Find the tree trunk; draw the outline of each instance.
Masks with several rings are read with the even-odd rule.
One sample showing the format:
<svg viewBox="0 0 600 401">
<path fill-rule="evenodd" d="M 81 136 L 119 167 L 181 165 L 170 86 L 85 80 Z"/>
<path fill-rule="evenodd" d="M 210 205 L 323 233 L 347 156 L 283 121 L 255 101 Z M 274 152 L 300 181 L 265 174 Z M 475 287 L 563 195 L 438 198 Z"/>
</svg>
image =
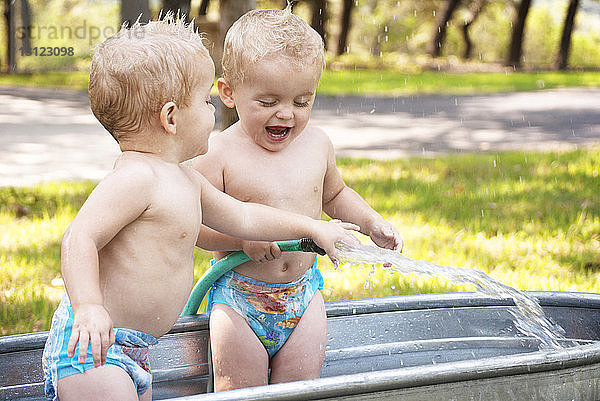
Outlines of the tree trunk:
<svg viewBox="0 0 600 401">
<path fill-rule="evenodd" d="M 14 22 L 13 7 L 12 0 L 5 0 L 4 5 L 4 12 L 6 32 L 5 31 L 6 39 L 6 47 L 7 51 L 6 56 L 6 61 L 7 63 L 5 68 L 7 73 L 15 72 L 16 68 L 15 39 L 14 30 L 15 32 Z"/>
<path fill-rule="evenodd" d="M 7 64 L 3 69 L 8 73 L 12 73 L 17 72 L 18 66 L 18 55 L 31 54 L 32 49 L 31 42 L 31 12 L 29 4 L 29 0 L 5 0 L 4 16 L 6 23 L 6 34 L 7 54 L 6 58 Z"/>
<path fill-rule="evenodd" d="M 255 0 L 220 0 L 219 42 L 215 44 L 215 48 L 218 49 L 215 53 L 215 65 L 219 74 L 222 74 L 221 62 L 224 39 L 228 29 L 238 18 L 247 12 L 255 8 Z M 230 109 L 223 104 L 221 104 L 221 115 L 220 128 L 225 129 L 238 120 L 238 116 L 236 111 L 234 108 Z"/>
<path fill-rule="evenodd" d="M 571 42 L 571 37 L 574 27 L 575 18 L 580 1 L 581 0 L 570 0 L 569 6 L 568 8 L 563 27 L 559 50 L 555 60 L 554 67 L 558 70 L 566 70 L 567 68 Z"/>
<path fill-rule="evenodd" d="M 327 18 L 327 7 L 326 0 L 312 0 L 312 8 L 311 27 L 322 37 L 326 50 L 327 48 L 327 36 L 325 30 L 325 25 Z"/>
<path fill-rule="evenodd" d="M 485 6 L 485 0 L 479 0 L 474 3 L 472 3 L 470 8 L 472 14 L 470 20 L 466 21 L 465 22 L 462 28 L 463 40 L 464 38 L 465 46 L 463 53 L 463 58 L 466 60 L 470 60 L 472 57 L 472 50 L 473 46 L 470 38 L 470 34 L 469 30 L 471 26 L 476 20 Z"/>
<path fill-rule="evenodd" d="M 207 15 L 207 12 L 209 4 L 209 0 L 202 0 L 200 5 L 199 8 L 198 15 L 203 16 Z"/>
<path fill-rule="evenodd" d="M 189 17 L 191 9 L 191 0 L 163 0 L 163 6 L 162 11 L 164 16 L 167 12 L 171 12 L 175 15 L 186 15 L 186 21 L 189 21 Z"/>
<path fill-rule="evenodd" d="M 521 66 L 522 49 L 526 19 L 531 5 L 531 0 L 521 0 L 521 3 L 519 4 L 515 22 L 513 23 L 513 27 L 508 59 L 506 65 L 518 70 Z"/>
<path fill-rule="evenodd" d="M 351 16 L 354 3 L 354 0 L 343 0 L 342 6 L 342 10 L 340 24 L 340 33 L 338 38 L 338 42 L 336 52 L 337 56 L 344 54 L 346 51 L 348 36 L 351 25 Z"/>
<path fill-rule="evenodd" d="M 460 4 L 461 0 L 447 0 L 445 9 L 439 16 L 437 25 L 433 40 L 430 44 L 429 53 L 431 56 L 435 58 L 440 56 L 442 51 L 442 47 L 445 40 L 446 31 L 448 23 L 452 17 L 452 15 L 459 4 Z"/>
<path fill-rule="evenodd" d="M 139 17 L 140 22 L 145 22 L 149 21 L 151 17 L 150 13 L 149 2 L 148 0 L 121 0 L 121 23 L 127 22 L 130 26 L 131 25 L 136 22 Z"/>
<path fill-rule="evenodd" d="M 31 26 L 31 12 L 29 4 L 29 0 L 20 0 L 20 15 L 21 27 L 27 28 Z M 20 45 L 23 49 L 23 51 L 28 53 L 32 50 L 31 42 L 31 38 L 29 34 L 27 34 L 22 37 Z"/>
</svg>

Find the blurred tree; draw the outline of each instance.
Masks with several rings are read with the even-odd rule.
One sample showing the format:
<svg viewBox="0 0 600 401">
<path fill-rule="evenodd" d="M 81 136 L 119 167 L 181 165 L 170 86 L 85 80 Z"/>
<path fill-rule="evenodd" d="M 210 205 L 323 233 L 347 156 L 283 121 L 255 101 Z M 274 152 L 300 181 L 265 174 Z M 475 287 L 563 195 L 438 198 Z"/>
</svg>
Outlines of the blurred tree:
<svg viewBox="0 0 600 401">
<path fill-rule="evenodd" d="M 163 0 L 163 5 L 162 10 L 163 14 L 171 11 L 174 15 L 181 14 L 185 15 L 188 21 L 191 9 L 191 0 Z"/>
<path fill-rule="evenodd" d="M 5 31 L 6 39 L 6 67 L 2 68 L 8 73 L 13 72 L 16 67 L 15 50 L 15 44 L 13 32 L 14 32 L 13 14 L 12 5 L 12 0 L 4 0 L 4 13 L 6 32 Z"/>
<path fill-rule="evenodd" d="M 139 18 L 141 22 L 148 22 L 151 18 L 149 4 L 149 0 L 121 0 L 121 23 L 127 22 L 130 25 L 136 22 Z"/>
<path fill-rule="evenodd" d="M 514 68 L 515 69 L 520 69 L 521 65 L 522 47 L 526 20 L 531 4 L 532 0 L 521 0 L 518 6 L 517 13 L 513 25 L 509 53 L 506 65 Z"/>
<path fill-rule="evenodd" d="M 436 23 L 434 13 L 442 2 L 438 1 L 396 0 L 392 1 L 370 0 L 362 0 L 354 3 L 352 15 L 352 29 L 348 37 L 348 42 L 352 44 L 352 53 L 359 55 L 367 50 L 372 56 L 381 60 L 381 55 L 392 52 L 407 55 L 423 54 L 427 52 L 433 30 Z"/>
<path fill-rule="evenodd" d="M 30 34 L 31 30 L 31 12 L 29 0 L 4 0 L 4 13 L 6 32 L 5 30 L 6 40 L 6 66 L 2 67 L 5 72 L 10 73 L 17 72 L 18 68 L 18 54 L 29 53 L 31 50 L 31 39 Z"/>
<path fill-rule="evenodd" d="M 199 8 L 198 15 L 203 16 L 207 15 L 207 12 L 209 4 L 209 0 L 201 0 L 201 2 Z"/>
<path fill-rule="evenodd" d="M 311 18 L 311 27 L 317 31 L 324 41 L 325 47 L 327 50 L 327 35 L 325 29 L 325 25 L 327 21 L 328 17 L 327 2 L 326 0 L 311 0 L 312 17 Z"/>
<path fill-rule="evenodd" d="M 354 0 L 342 0 L 342 10 L 340 18 L 340 33 L 338 38 L 338 42 L 336 50 L 336 55 L 341 55 L 346 52 L 349 30 L 350 32 L 351 24 L 352 11 L 354 4 Z"/>
<path fill-rule="evenodd" d="M 471 59 L 473 46 L 470 36 L 469 30 L 471 26 L 476 20 L 483 10 L 487 2 L 486 0 L 477 0 L 469 3 L 468 7 L 470 12 L 470 18 L 465 21 L 462 27 L 462 33 L 464 41 L 465 46 L 463 50 L 463 58 L 467 60 Z"/>
<path fill-rule="evenodd" d="M 232 24 L 241 16 L 247 12 L 255 8 L 256 4 L 255 0 L 220 0 L 219 9 L 220 18 L 219 23 L 219 42 L 214 46 L 222 51 L 225 35 Z M 238 120 L 238 116 L 235 108 L 229 108 L 222 104 L 221 105 L 221 129 L 225 129 Z M 221 73 L 221 56 L 214 58 L 218 73 Z"/>
<path fill-rule="evenodd" d="M 20 0 L 20 18 L 22 27 L 31 27 L 31 11 L 29 3 L 29 0 Z M 30 35 L 26 34 L 21 39 L 21 46 L 25 52 L 30 52 L 32 47 L 31 44 L 31 39 Z"/>
<path fill-rule="evenodd" d="M 554 68 L 558 70 L 566 70 L 568 65 L 568 60 L 571 42 L 571 37 L 574 27 L 575 18 L 580 1 L 578 0 L 570 0 L 563 26 L 559 48 L 554 63 Z"/>
<path fill-rule="evenodd" d="M 428 53 L 435 58 L 440 56 L 442 51 L 442 47 L 444 42 L 447 28 L 450 21 L 454 12 L 462 0 L 446 0 L 444 10 L 439 15 L 436 28 L 432 42 L 430 44 Z"/>
</svg>

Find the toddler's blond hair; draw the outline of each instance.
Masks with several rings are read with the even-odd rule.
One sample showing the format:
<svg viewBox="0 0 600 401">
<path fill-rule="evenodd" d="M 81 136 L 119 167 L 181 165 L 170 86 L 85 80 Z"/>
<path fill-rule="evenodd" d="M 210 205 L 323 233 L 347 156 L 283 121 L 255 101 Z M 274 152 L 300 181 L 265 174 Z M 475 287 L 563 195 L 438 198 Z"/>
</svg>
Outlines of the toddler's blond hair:
<svg viewBox="0 0 600 401">
<path fill-rule="evenodd" d="M 325 61 L 323 40 L 318 33 L 303 20 L 291 12 L 291 6 L 283 10 L 253 10 L 245 14 L 236 21 L 228 31 L 225 38 L 222 62 L 223 77 L 233 88 L 244 81 L 244 71 L 254 64 L 267 56 L 278 53 L 291 57 L 299 68 L 316 63 L 322 70 Z"/>
<path fill-rule="evenodd" d="M 189 106 L 193 92 L 201 81 L 207 79 L 209 54 L 202 41 L 202 36 L 193 29 L 193 22 L 187 25 L 183 17 L 167 14 L 164 18 L 144 24 L 137 22 L 130 27 L 123 25 L 119 32 L 95 47 L 91 64 L 88 92 L 92 111 L 101 124 L 110 132 L 117 141 L 124 136 L 137 132 L 149 125 L 165 103 L 172 101 L 180 107 Z"/>
</svg>

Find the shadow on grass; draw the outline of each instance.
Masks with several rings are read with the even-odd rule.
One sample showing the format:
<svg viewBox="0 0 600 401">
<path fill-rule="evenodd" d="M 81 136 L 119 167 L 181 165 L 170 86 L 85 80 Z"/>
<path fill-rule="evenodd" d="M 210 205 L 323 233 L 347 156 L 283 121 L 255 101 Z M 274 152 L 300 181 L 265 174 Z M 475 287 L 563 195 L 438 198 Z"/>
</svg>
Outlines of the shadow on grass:
<svg viewBox="0 0 600 401">
<path fill-rule="evenodd" d="M 31 244 L 11 249 L 4 249 L 0 250 L 0 256 L 4 262 L 2 263 L 14 269 L 20 269 L 25 271 L 21 274 L 17 274 L 14 284 L 20 285 L 29 282 L 33 281 L 45 283 L 56 277 L 60 273 L 61 243 L 60 239 L 42 244 Z M 2 284 L 0 284 L 0 289 L 6 288 L 7 284 L 5 274 L 2 274 Z M 10 277 L 10 270 L 5 270 Z"/>
<path fill-rule="evenodd" d="M 86 200 L 96 184 L 92 182 L 75 182 L 71 183 L 57 183 L 45 184 L 33 187 L 0 187 L 0 213 L 5 213 L 18 218 L 37 218 L 52 217 L 60 210 L 71 210 L 76 212 Z"/>
</svg>

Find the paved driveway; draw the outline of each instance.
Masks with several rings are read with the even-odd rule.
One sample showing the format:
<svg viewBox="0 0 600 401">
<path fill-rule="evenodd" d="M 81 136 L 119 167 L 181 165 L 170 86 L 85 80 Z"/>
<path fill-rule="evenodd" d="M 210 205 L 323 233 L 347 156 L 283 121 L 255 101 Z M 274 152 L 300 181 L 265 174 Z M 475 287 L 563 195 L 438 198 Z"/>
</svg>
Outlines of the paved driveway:
<svg viewBox="0 0 600 401">
<path fill-rule="evenodd" d="M 375 158 L 391 158 L 415 155 L 433 156 L 454 152 L 472 152 L 506 150 L 555 150 L 600 144 L 600 89 L 566 89 L 531 92 L 469 96 L 410 96 L 391 98 L 317 97 L 310 123 L 321 127 L 330 135 L 338 155 Z M 30 185 L 36 182 L 65 179 L 100 179 L 110 170 L 119 150 L 116 143 L 90 113 L 86 93 L 52 89 L 29 89 L 0 87 L 0 185 Z"/>
</svg>

